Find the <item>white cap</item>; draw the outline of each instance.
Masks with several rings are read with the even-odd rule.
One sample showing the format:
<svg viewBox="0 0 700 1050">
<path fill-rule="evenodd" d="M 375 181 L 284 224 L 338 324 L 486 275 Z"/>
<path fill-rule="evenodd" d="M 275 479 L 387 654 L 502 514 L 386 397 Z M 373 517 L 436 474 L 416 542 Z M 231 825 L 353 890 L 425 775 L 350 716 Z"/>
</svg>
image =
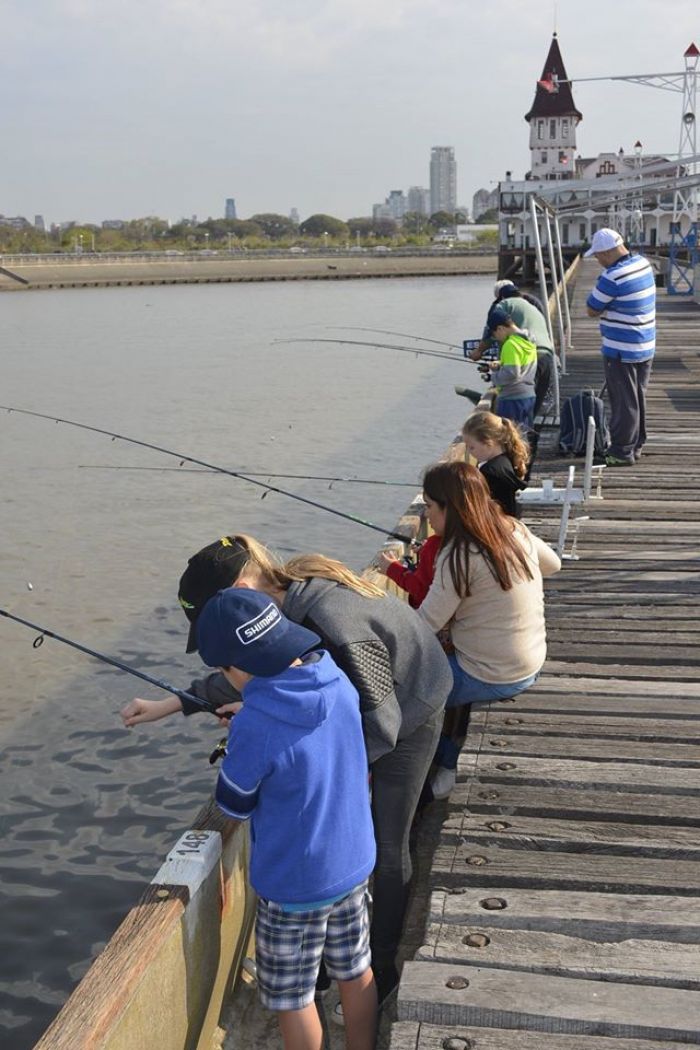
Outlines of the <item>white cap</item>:
<svg viewBox="0 0 700 1050">
<path fill-rule="evenodd" d="M 584 257 L 589 257 L 595 254 L 608 251 L 615 248 L 620 247 L 623 243 L 623 239 L 617 231 L 607 228 L 602 228 L 595 233 L 592 239 L 591 247 L 585 253 Z"/>
</svg>

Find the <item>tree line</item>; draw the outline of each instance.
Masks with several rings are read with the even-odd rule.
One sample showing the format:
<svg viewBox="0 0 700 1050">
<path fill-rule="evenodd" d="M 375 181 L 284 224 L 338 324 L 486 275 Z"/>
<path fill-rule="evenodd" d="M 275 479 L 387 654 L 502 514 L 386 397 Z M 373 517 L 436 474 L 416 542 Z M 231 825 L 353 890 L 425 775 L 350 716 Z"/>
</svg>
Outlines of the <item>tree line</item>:
<svg viewBox="0 0 700 1050">
<path fill-rule="evenodd" d="M 247 219 L 209 218 L 201 222 L 182 220 L 173 224 L 154 216 L 125 221 L 117 228 L 86 224 L 67 224 L 47 230 L 38 229 L 28 223 L 20 228 L 4 224 L 0 216 L 0 252 L 11 253 L 60 251 L 78 253 L 136 251 L 168 251 L 227 250 L 302 245 L 313 247 L 334 247 L 360 244 L 364 246 L 380 244 L 415 245 L 428 244 L 435 234 L 465 220 L 463 214 L 441 211 L 429 216 L 416 212 L 407 213 L 400 224 L 391 218 L 356 217 L 345 220 L 323 213 L 314 214 L 298 224 L 287 216 L 275 213 L 258 213 Z"/>
</svg>

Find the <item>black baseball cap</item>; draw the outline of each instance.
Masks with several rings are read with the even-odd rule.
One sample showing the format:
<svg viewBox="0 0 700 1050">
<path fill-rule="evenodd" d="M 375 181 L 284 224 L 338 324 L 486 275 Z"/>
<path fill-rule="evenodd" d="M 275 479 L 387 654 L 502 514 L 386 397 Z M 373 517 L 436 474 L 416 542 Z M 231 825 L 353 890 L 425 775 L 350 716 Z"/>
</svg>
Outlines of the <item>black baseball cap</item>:
<svg viewBox="0 0 700 1050">
<path fill-rule="evenodd" d="M 202 549 L 189 560 L 188 565 L 179 582 L 178 599 L 190 623 L 186 652 L 194 652 L 198 649 L 196 625 L 197 619 L 207 602 L 220 590 L 231 586 L 238 577 L 249 560 L 249 551 L 234 538 L 224 537 Z"/>
</svg>

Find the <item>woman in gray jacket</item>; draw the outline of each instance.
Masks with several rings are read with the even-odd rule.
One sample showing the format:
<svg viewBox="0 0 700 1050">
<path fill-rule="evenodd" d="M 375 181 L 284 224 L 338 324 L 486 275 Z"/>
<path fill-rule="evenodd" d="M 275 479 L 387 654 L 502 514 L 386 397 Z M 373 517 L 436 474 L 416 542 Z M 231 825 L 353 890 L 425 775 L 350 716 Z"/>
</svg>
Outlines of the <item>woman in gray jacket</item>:
<svg viewBox="0 0 700 1050">
<path fill-rule="evenodd" d="M 452 674 L 444 652 L 431 630 L 410 607 L 354 573 L 341 563 L 319 554 L 300 555 L 282 565 L 254 538 L 240 534 L 222 538 L 193 555 L 180 581 L 179 600 L 191 624 L 187 652 L 196 651 L 196 619 L 206 603 L 219 590 L 229 586 L 248 587 L 268 593 L 288 618 L 314 631 L 358 691 L 369 764 L 372 772 L 372 807 L 377 849 L 377 862 L 374 874 L 374 902 L 371 933 L 372 961 L 380 1003 L 397 984 L 396 955 L 403 924 L 412 869 L 409 851 L 410 828 L 439 737 L 443 709 L 452 685 Z M 126 725 L 153 720 L 178 711 L 193 713 L 178 697 L 170 696 L 158 701 L 135 699 L 121 712 Z M 219 705 L 222 714 L 231 710 L 230 704 L 239 700 L 222 674 L 216 673 L 192 683 L 189 691 Z"/>
</svg>

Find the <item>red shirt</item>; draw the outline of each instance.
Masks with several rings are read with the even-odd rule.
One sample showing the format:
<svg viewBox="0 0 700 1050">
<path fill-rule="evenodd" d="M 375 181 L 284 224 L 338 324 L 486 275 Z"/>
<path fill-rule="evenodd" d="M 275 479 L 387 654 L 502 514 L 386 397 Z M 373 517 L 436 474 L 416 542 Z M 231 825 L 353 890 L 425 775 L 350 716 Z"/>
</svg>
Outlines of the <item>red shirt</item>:
<svg viewBox="0 0 700 1050">
<path fill-rule="evenodd" d="M 392 563 L 386 571 L 386 576 L 409 594 L 409 603 L 412 608 L 418 608 L 427 594 L 433 581 L 435 563 L 442 539 L 439 535 L 431 535 L 422 545 L 419 550 L 417 567 L 413 569 L 406 568 L 401 562 Z"/>
</svg>

